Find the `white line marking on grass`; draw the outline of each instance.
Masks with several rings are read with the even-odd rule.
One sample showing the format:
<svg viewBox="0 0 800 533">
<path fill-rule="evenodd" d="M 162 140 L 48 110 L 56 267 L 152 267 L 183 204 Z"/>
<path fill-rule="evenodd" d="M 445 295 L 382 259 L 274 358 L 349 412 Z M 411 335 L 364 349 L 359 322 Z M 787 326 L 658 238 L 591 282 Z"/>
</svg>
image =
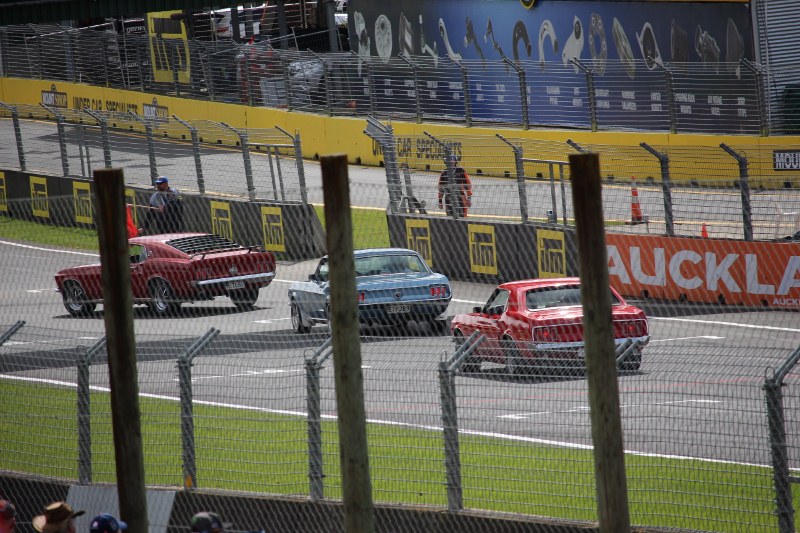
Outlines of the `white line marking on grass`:
<svg viewBox="0 0 800 533">
<path fill-rule="evenodd" d="M 718 340 L 724 339 L 726 337 L 712 336 L 692 336 L 694 337 L 673 338 L 667 339 L 663 339 L 651 340 L 650 343 L 661 342 L 677 341 L 697 339 Z"/>
<path fill-rule="evenodd" d="M 99 254 L 94 253 L 80 252 L 67 250 L 53 249 L 34 246 L 0 240 L 0 244 L 18 247 L 28 249 L 40 251 L 52 252 L 68 254 L 86 256 L 95 257 L 99 257 Z"/>
<path fill-rule="evenodd" d="M 566 448 L 591 450 L 594 446 L 552 440 L 510 435 L 500 433 L 460 429 L 459 434 L 495 438 L 510 441 L 550 445 Z M 640 456 L 700 461 L 711 463 L 741 465 L 772 469 L 771 465 L 738 462 L 734 461 L 677 455 L 648 453 L 629 450 L 625 450 L 624 453 Z M 291 416 L 308 417 L 307 413 L 299 411 L 280 410 L 216 402 L 193 400 L 194 404 L 274 414 L 282 414 Z M 0 374 L 0 378 L 4 379 L 35 383 L 55 385 L 77 388 L 75 383 L 46 379 Z M 367 419 L 367 423 L 388 426 L 404 427 L 441 432 L 443 431 L 443 427 L 371 419 Z M 180 402 L 180 398 L 163 395 L 140 393 L 140 397 L 176 402 Z M 90 390 L 109 393 L 110 389 L 106 387 L 90 386 Z M 320 415 L 327 420 L 337 420 L 336 415 Z"/>
</svg>

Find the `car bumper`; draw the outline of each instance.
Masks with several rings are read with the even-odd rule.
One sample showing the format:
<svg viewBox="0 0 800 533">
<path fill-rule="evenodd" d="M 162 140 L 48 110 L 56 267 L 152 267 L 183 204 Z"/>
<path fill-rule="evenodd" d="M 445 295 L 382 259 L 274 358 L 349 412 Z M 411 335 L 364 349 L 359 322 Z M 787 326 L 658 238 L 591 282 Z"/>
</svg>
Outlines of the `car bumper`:
<svg viewBox="0 0 800 533">
<path fill-rule="evenodd" d="M 585 341 L 577 342 L 543 343 L 529 343 L 528 347 L 532 352 L 541 353 L 570 353 L 583 352 L 585 349 Z M 647 336 L 628 338 L 614 339 L 615 348 L 624 344 L 629 340 L 639 343 L 643 347 L 647 345 L 650 340 L 650 335 L 645 335 Z"/>
<path fill-rule="evenodd" d="M 217 288 L 227 289 L 232 284 L 245 283 L 242 287 L 235 288 L 242 288 L 255 285 L 264 286 L 270 283 L 276 274 L 273 271 L 268 273 L 260 273 L 204 280 L 194 282 L 196 286 L 202 289 Z"/>
<path fill-rule="evenodd" d="M 389 324 L 401 321 L 424 321 L 433 319 L 443 314 L 449 307 L 450 299 L 432 300 L 391 302 L 376 304 L 359 304 L 359 317 L 361 322 L 385 323 Z"/>
</svg>

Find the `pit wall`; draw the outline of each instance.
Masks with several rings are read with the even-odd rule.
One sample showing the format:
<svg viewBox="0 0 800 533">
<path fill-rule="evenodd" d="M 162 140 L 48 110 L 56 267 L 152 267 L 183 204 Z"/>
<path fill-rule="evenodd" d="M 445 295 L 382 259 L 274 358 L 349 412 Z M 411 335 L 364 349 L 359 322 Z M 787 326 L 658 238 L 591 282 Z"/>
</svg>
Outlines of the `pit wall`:
<svg viewBox="0 0 800 533">
<path fill-rule="evenodd" d="M 207 120 L 226 123 L 237 128 L 271 128 L 275 126 L 301 134 L 304 157 L 317 159 L 321 155 L 346 153 L 350 163 L 376 166 L 383 165 L 382 151 L 365 133 L 365 117 L 332 117 L 284 110 L 149 94 L 143 92 L 106 88 L 59 81 L 0 78 L 0 101 L 13 105 L 39 105 L 42 101 L 55 102 L 73 110 L 87 107 L 94 110 L 121 112 L 133 111 L 140 116 L 145 115 L 145 104 L 151 110 L 157 105 L 166 116 L 176 115 L 184 120 Z M 657 162 L 654 157 L 638 147 L 643 142 L 657 148 L 701 147 L 718 149 L 721 143 L 746 151 L 752 186 L 758 186 L 759 179 L 766 183 L 787 183 L 792 186 L 800 186 L 800 172 L 774 171 L 773 150 L 796 150 L 800 143 L 800 136 L 761 137 L 628 132 L 594 132 L 578 130 L 522 130 L 517 128 L 467 127 L 460 125 L 402 122 L 392 122 L 396 136 L 422 136 L 425 131 L 437 137 L 462 136 L 493 138 L 497 132 L 507 138 L 548 141 L 558 144 L 570 139 L 580 145 L 638 148 L 625 154 L 628 166 L 642 169 L 642 174 L 659 176 Z M 494 170 L 501 171 L 504 167 L 512 176 L 516 173 L 510 149 L 493 155 Z M 425 158 L 425 146 L 408 146 L 408 156 L 417 160 Z M 709 156 L 699 149 L 695 165 L 702 169 Z M 692 175 L 673 177 L 674 182 L 689 181 Z M 563 157 L 574 151 L 564 144 Z M 432 153 L 431 158 L 436 159 L 440 155 Z"/>
</svg>

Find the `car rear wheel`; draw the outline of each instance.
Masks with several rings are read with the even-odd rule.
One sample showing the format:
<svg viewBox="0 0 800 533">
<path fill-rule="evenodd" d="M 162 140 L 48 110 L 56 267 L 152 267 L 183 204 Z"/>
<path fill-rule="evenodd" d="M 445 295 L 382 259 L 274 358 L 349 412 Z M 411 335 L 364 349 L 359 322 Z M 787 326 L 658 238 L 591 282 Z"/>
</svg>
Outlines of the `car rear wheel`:
<svg viewBox="0 0 800 533">
<path fill-rule="evenodd" d="M 307 333 L 310 328 L 304 323 L 300 307 L 298 303 L 292 300 L 290 307 L 291 318 L 292 328 L 295 333 L 300 334 Z"/>
<path fill-rule="evenodd" d="M 503 352 L 505 356 L 506 370 L 506 374 L 517 376 L 523 374 L 528 368 L 524 358 L 520 352 L 515 341 L 509 337 L 505 337 L 502 341 Z"/>
<path fill-rule="evenodd" d="M 94 312 L 96 304 L 92 303 L 86 301 L 87 297 L 81 284 L 76 281 L 68 281 L 64 283 L 62 296 L 65 308 L 72 316 L 85 316 Z"/>
<path fill-rule="evenodd" d="M 180 304 L 175 297 L 174 293 L 169 284 L 163 278 L 152 281 L 150 286 L 151 298 L 149 305 L 152 312 L 158 316 L 165 316 L 170 315 L 176 312 L 180 306 Z"/>
<path fill-rule="evenodd" d="M 460 368 L 463 373 L 472 373 L 480 371 L 481 364 L 480 360 L 470 356 L 465 359 L 461 364 Z M 454 335 L 454 341 L 456 346 L 456 350 L 460 349 L 465 344 L 466 340 L 462 331 L 460 330 L 455 330 Z"/>
<path fill-rule="evenodd" d="M 229 296 L 236 307 L 241 310 L 252 310 L 254 307 L 259 295 L 258 289 L 252 288 L 248 289 L 242 289 L 230 293 Z"/>
</svg>

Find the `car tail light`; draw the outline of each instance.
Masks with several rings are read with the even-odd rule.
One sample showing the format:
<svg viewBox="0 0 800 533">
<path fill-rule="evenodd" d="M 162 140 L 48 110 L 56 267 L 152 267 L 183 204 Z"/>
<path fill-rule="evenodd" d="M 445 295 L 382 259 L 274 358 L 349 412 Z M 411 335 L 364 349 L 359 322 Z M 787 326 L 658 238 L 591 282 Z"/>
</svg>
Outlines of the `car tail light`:
<svg viewBox="0 0 800 533">
<path fill-rule="evenodd" d="M 430 288 L 430 293 L 431 297 L 436 298 L 443 298 L 447 296 L 447 286 L 443 285 L 431 285 Z"/>
<path fill-rule="evenodd" d="M 359 292 L 357 298 L 358 303 L 364 303 L 366 299 L 366 293 L 364 292 Z"/>
<path fill-rule="evenodd" d="M 556 327 L 551 326 L 547 327 L 542 327 L 534 328 L 534 332 L 533 337 L 535 342 L 559 342 L 560 338 L 559 329 Z"/>
</svg>

